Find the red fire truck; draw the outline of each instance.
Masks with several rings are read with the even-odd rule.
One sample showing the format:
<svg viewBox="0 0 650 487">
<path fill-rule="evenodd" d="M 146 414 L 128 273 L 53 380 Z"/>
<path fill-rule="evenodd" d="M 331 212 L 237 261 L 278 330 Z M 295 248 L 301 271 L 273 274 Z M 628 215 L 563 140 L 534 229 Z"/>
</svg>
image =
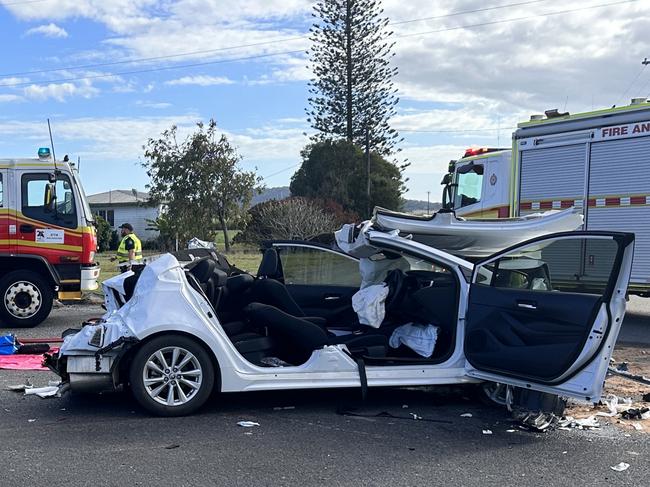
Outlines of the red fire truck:
<svg viewBox="0 0 650 487">
<path fill-rule="evenodd" d="M 97 244 L 93 218 L 77 172 L 66 156 L 63 161 L 56 161 L 48 148 L 40 148 L 36 159 L 0 159 L 0 326 L 36 326 L 49 316 L 54 297 L 63 300 L 81 299 L 81 291 L 96 289 L 100 268 L 94 261 Z"/>
</svg>

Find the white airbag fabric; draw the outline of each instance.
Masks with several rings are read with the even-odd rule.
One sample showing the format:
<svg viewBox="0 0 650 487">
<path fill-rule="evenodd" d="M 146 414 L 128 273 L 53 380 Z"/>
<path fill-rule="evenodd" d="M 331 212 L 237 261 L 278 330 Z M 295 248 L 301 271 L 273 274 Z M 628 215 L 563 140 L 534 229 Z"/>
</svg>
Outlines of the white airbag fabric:
<svg viewBox="0 0 650 487">
<path fill-rule="evenodd" d="M 433 354 L 438 335 L 439 328 L 432 325 L 425 326 L 411 323 L 400 326 L 395 329 L 389 340 L 389 345 L 393 348 L 398 348 L 402 343 L 423 357 L 428 358 Z"/>
<path fill-rule="evenodd" d="M 388 287 L 384 284 L 378 284 L 369 286 L 362 289 L 353 295 L 352 300 L 353 309 L 357 313 L 360 323 L 375 328 L 379 328 L 385 317 L 385 301 L 389 291 Z"/>
</svg>

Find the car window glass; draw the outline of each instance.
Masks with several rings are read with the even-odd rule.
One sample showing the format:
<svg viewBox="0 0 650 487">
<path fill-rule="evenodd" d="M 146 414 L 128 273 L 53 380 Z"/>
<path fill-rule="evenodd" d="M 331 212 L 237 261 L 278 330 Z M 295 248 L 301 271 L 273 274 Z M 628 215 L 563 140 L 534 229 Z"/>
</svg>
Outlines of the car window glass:
<svg viewBox="0 0 650 487">
<path fill-rule="evenodd" d="M 476 166 L 481 168 L 480 173 L 473 171 L 468 172 L 464 174 L 457 174 L 457 187 L 455 192 L 454 205 L 456 209 L 464 207 L 476 203 L 480 201 L 482 192 L 483 176 L 482 166 Z"/>
<path fill-rule="evenodd" d="M 335 286 L 359 287 L 361 280 L 358 261 L 340 254 L 322 249 L 294 246 L 282 246 L 279 253 L 282 264 L 285 284 Z"/>
<path fill-rule="evenodd" d="M 46 188 L 48 184 L 48 174 L 26 174 L 22 176 L 21 186 L 22 200 L 22 213 L 27 217 L 44 222 L 66 227 L 73 228 L 77 227 L 76 207 L 74 195 L 70 181 L 67 175 L 59 175 L 55 184 L 56 192 L 56 201 L 55 208 L 52 212 L 44 204 L 44 196 Z"/>
<path fill-rule="evenodd" d="M 618 243 L 611 238 L 601 238 L 578 236 L 548 240 L 541 243 L 535 243 L 502 256 L 496 261 L 479 268 L 476 283 L 495 287 L 513 289 L 522 289 L 534 291 L 562 291 L 604 295 L 607 288 L 613 271 L 618 249 Z"/>
</svg>

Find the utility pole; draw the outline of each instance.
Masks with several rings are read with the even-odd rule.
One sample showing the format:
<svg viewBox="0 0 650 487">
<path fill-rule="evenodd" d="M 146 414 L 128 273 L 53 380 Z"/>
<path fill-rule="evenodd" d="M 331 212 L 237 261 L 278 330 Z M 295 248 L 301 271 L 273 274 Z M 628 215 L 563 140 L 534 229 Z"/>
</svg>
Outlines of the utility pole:
<svg viewBox="0 0 650 487">
<path fill-rule="evenodd" d="M 367 214 L 369 219 L 371 210 L 370 206 L 371 202 L 371 182 L 370 178 L 371 172 L 370 164 L 371 160 L 370 151 L 370 145 L 369 126 L 370 125 L 366 124 L 365 131 L 365 148 L 367 176 Z"/>
<path fill-rule="evenodd" d="M 430 191 L 427 191 L 427 216 L 431 215 L 430 214 Z"/>
</svg>

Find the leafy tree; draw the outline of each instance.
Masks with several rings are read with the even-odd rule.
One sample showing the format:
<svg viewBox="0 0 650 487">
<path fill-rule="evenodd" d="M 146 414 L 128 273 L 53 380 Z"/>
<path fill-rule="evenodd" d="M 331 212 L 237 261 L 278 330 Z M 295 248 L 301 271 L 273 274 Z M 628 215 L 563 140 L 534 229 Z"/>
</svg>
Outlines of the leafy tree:
<svg viewBox="0 0 650 487">
<path fill-rule="evenodd" d="M 369 217 L 367 209 L 379 206 L 398 211 L 402 205 L 401 195 L 405 190 L 400 168 L 385 159 L 375 151 L 371 153 L 370 169 L 372 189 L 369 202 L 366 189 L 367 177 L 367 161 L 365 153 L 358 147 L 344 140 L 325 140 L 308 146 L 302 153 L 303 161 L 301 167 L 292 177 L 290 188 L 292 196 L 302 196 L 311 198 L 330 199 L 340 203 L 344 209 L 352 211 L 362 216 Z"/>
<path fill-rule="evenodd" d="M 208 124 L 198 123 L 196 131 L 180 143 L 177 139 L 177 127 L 173 126 L 162 133 L 160 139 L 150 139 L 145 147 L 145 160 L 143 164 L 151 181 L 149 185 L 151 199 L 157 203 L 164 203 L 166 207 L 165 215 L 169 226 L 168 231 L 178 235 L 180 241 L 184 242 L 193 236 L 212 241 L 217 230 L 223 231 L 225 251 L 229 251 L 228 226 L 239 221 L 244 215 L 261 179 L 254 173 L 241 170 L 238 166 L 241 158 L 224 134 L 218 136 L 216 122 L 211 119 Z"/>
<path fill-rule="evenodd" d="M 97 234 L 97 241 L 98 249 L 101 253 L 110 249 L 111 240 L 112 236 L 112 232 L 111 228 L 109 224 L 105 219 L 98 215 L 95 215 L 96 228 Z"/>
<path fill-rule="evenodd" d="M 390 127 L 389 120 L 395 113 L 395 107 L 398 101 L 392 80 L 398 69 L 390 66 L 394 43 L 389 41 L 392 33 L 387 31 L 388 19 L 382 16 L 381 2 L 376 0 L 320 0 L 314 7 L 314 15 L 318 21 L 310 28 L 312 45 L 310 54 L 314 77 L 310 82 L 310 97 L 307 112 L 311 126 L 320 133 L 316 138 L 341 137 L 362 147 L 365 143 L 366 127 L 369 132 L 370 146 L 383 157 L 392 153 L 399 137 L 396 131 Z"/>
<path fill-rule="evenodd" d="M 281 200 L 272 200 L 260 203 L 254 206 L 249 210 L 250 218 L 245 230 L 235 237 L 235 241 L 257 244 L 265 240 L 273 240 L 284 239 L 311 240 L 324 234 L 330 234 L 340 227 L 343 223 L 355 222 L 359 218 L 351 212 L 347 212 L 335 202 L 301 197 L 291 197 Z"/>
</svg>

